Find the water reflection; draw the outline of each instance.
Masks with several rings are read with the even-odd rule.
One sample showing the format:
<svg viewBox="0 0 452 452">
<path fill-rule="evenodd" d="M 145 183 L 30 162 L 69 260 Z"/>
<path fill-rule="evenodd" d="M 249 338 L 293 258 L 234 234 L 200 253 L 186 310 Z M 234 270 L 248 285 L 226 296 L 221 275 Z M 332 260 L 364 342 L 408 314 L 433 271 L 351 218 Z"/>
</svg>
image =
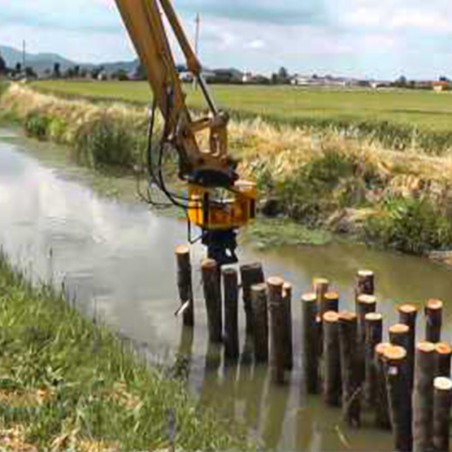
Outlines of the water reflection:
<svg viewBox="0 0 452 452">
<path fill-rule="evenodd" d="M 244 337 L 245 324 L 242 304 L 239 310 L 239 327 L 242 353 L 237 363 L 224 361 L 222 348 L 208 346 L 205 308 L 200 288 L 199 263 L 204 251 L 196 246 L 193 250 L 196 325 L 194 330 L 181 328 L 181 320 L 173 316 L 179 304 L 175 279 L 174 247 L 185 240 L 185 226 L 173 220 L 155 215 L 144 206 L 119 203 L 97 196 L 89 189 L 73 181 L 65 180 L 51 167 L 42 165 L 24 152 L 27 144 L 18 139 L 10 139 L 2 142 L 0 137 L 0 243 L 17 264 L 31 271 L 36 278 L 53 278 L 57 286 L 64 282 L 69 299 L 75 298 L 79 308 L 91 315 L 96 312 L 100 317 L 137 343 L 145 344 L 149 355 L 164 360 L 168 355 L 176 364 L 176 370 L 201 402 L 228 417 L 245 422 L 251 435 L 260 439 L 266 448 L 285 450 L 389 450 L 392 442 L 390 435 L 370 428 L 368 422 L 360 431 L 350 431 L 342 425 L 340 411 L 325 408 L 318 397 L 305 397 L 301 373 L 301 307 L 298 301 L 301 293 L 309 290 L 312 278 L 319 275 L 330 278 L 341 294 L 342 307 L 352 307 L 353 276 L 359 268 L 368 267 L 376 271 L 380 311 L 386 315 L 386 326 L 395 321 L 394 305 L 398 300 L 413 301 L 434 297 L 446 300 L 446 323 L 450 324 L 452 309 L 447 309 L 447 301 L 452 289 L 451 271 L 422 259 L 371 250 L 356 245 L 336 244 L 322 248 L 287 248 L 264 253 L 242 250 L 241 262 L 260 260 L 265 263 L 266 275 L 277 274 L 294 283 L 293 324 L 295 365 L 290 383 L 284 387 L 274 387 L 269 382 L 267 365 L 254 366 L 250 338 Z M 450 341 L 451 327 L 445 330 L 445 339 Z"/>
</svg>

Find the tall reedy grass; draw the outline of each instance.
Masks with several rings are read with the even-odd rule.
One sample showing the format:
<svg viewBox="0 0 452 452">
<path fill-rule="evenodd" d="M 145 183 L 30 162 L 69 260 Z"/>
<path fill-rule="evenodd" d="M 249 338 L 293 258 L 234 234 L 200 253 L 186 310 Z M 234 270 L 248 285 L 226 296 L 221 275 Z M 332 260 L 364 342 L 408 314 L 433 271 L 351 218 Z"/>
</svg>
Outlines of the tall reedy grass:
<svg viewBox="0 0 452 452">
<path fill-rule="evenodd" d="M 369 228 L 374 232 L 366 233 L 367 218 L 378 215 L 389 218 L 388 202 L 397 198 L 403 202 L 421 198 L 433 208 L 436 213 L 448 223 L 452 217 L 452 160 L 448 138 L 441 132 L 436 138 L 423 144 L 422 140 L 433 137 L 405 126 L 401 135 L 399 125 L 383 122 L 377 127 L 375 121 L 364 122 L 358 127 L 354 124 L 329 122 L 318 128 L 316 122 L 320 120 L 314 117 L 311 123 L 285 125 L 277 124 L 255 117 L 247 117 L 239 120 L 233 119 L 230 124 L 230 152 L 240 160 L 240 174 L 257 181 L 261 198 L 277 201 L 276 213 L 288 216 L 311 227 L 336 228 L 338 217 L 350 217 L 352 223 L 357 219 L 360 235 L 408 252 L 418 252 L 423 247 L 406 245 L 403 241 L 386 239 L 387 234 L 375 234 L 375 221 Z M 144 108 L 118 103 L 105 103 L 63 98 L 39 92 L 25 86 L 11 85 L 0 99 L 2 110 L 12 113 L 22 121 L 31 135 L 70 145 L 78 161 L 96 167 L 106 165 L 130 168 L 140 163 L 140 155 L 145 146 L 147 114 Z M 339 230 L 358 229 L 352 224 L 348 227 L 342 220 Z M 439 234 L 444 240 L 443 246 L 450 245 L 445 234 Z M 202 137 L 200 146 L 207 146 L 207 137 Z M 445 145 L 437 145 L 437 139 Z M 429 225 L 434 229 L 440 225 Z"/>
</svg>

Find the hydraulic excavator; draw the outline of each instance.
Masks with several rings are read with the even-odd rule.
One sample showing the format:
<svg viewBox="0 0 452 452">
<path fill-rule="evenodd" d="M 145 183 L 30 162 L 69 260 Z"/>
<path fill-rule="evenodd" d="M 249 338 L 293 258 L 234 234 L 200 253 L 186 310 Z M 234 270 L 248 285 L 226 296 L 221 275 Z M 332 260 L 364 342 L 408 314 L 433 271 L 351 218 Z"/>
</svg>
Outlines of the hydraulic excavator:
<svg viewBox="0 0 452 452">
<path fill-rule="evenodd" d="M 157 186 L 172 204 L 186 211 L 190 238 L 192 225 L 199 227 L 202 232 L 199 238 L 207 248 L 209 257 L 214 259 L 221 265 L 237 262 L 237 231 L 255 217 L 256 203 L 256 187 L 254 183 L 240 179 L 237 173 L 237 163 L 228 154 L 228 115 L 217 108 L 202 74 L 202 67 L 183 29 L 172 4 L 172 0 L 115 0 L 136 51 L 146 72 L 153 94 L 153 104 L 150 122 L 147 163 L 150 187 Z M 193 75 L 205 99 L 208 114 L 200 118 L 194 116 L 188 107 L 167 31 L 172 32 L 186 60 L 186 66 Z M 176 194 L 167 187 L 163 173 L 163 163 L 167 154 L 174 150 L 178 153 L 178 176 L 187 186 L 183 194 Z M 152 141 L 156 109 L 162 114 L 164 124 L 162 136 L 157 146 Z M 200 136 L 208 132 L 208 149 L 201 149 Z"/>
</svg>

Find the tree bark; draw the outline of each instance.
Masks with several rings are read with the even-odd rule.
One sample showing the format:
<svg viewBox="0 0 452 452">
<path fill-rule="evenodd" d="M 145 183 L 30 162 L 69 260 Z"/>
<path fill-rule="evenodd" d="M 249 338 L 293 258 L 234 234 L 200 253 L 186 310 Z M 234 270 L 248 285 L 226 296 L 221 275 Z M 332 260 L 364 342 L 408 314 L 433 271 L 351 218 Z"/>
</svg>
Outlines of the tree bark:
<svg viewBox="0 0 452 452">
<path fill-rule="evenodd" d="M 265 283 L 252 286 L 253 323 L 254 327 L 254 353 L 256 362 L 268 362 L 268 310 L 267 291 L 267 287 Z"/>
<path fill-rule="evenodd" d="M 339 314 L 333 311 L 329 311 L 323 315 L 323 348 L 324 370 L 323 393 L 324 399 L 327 404 L 333 406 L 340 406 L 342 384 L 341 379 L 340 346 L 339 348 Z"/>
<path fill-rule="evenodd" d="M 284 384 L 285 380 L 284 355 L 284 331 L 285 324 L 283 300 L 283 289 L 284 281 L 278 277 L 272 277 L 267 280 L 268 294 L 268 299 L 271 318 L 271 343 L 270 356 L 271 378 L 273 383 L 278 384 Z"/>
<path fill-rule="evenodd" d="M 307 392 L 310 394 L 318 393 L 319 389 L 319 377 L 318 373 L 319 363 L 319 353 L 318 346 L 319 342 L 318 338 L 317 315 L 317 297 L 315 293 L 304 294 L 301 299 L 303 315 L 302 347 L 303 353 L 303 366 Z"/>
<path fill-rule="evenodd" d="M 347 424 L 352 427 L 359 427 L 361 423 L 361 399 L 358 370 L 358 363 L 356 359 L 357 321 L 357 317 L 355 313 L 347 312 L 341 312 L 339 318 L 339 329 L 340 357 L 342 384 L 342 410 L 344 419 Z"/>
<path fill-rule="evenodd" d="M 202 264 L 202 274 L 204 293 L 206 305 L 208 320 L 209 337 L 211 342 L 216 343 L 222 343 L 222 319 L 221 286 L 218 267 L 217 263 L 211 259 L 205 259 Z"/>
<path fill-rule="evenodd" d="M 452 392 L 452 381 L 450 378 L 438 377 L 434 381 L 434 429 L 433 444 L 436 451 L 448 451 L 450 448 L 450 416 Z"/>
<path fill-rule="evenodd" d="M 239 343 L 238 320 L 238 299 L 239 295 L 238 282 L 238 275 L 236 270 L 232 268 L 226 268 L 222 270 L 224 291 L 225 333 L 224 341 L 225 347 L 225 358 L 232 360 L 238 359 L 239 355 Z"/>
<path fill-rule="evenodd" d="M 194 327 L 194 304 L 192 284 L 192 270 L 190 258 L 190 250 L 188 246 L 183 245 L 176 247 L 175 251 L 177 262 L 177 267 L 178 269 L 177 274 L 178 288 L 181 306 L 188 305 L 184 310 L 183 317 L 183 322 L 185 326 Z"/>
<path fill-rule="evenodd" d="M 251 289 L 253 285 L 259 284 L 265 282 L 263 267 L 260 263 L 254 263 L 252 264 L 243 265 L 240 267 L 241 279 L 242 293 L 245 313 L 246 319 L 246 332 L 251 335 L 253 332 L 253 327 L 252 320 L 253 316 L 252 309 L 252 296 Z"/>
<path fill-rule="evenodd" d="M 439 300 L 432 299 L 427 302 L 425 307 L 426 325 L 426 341 L 434 343 L 437 343 L 441 341 L 442 313 L 443 309 L 443 302 Z"/>
<path fill-rule="evenodd" d="M 382 341 L 383 327 L 383 316 L 378 313 L 368 313 L 365 317 L 365 373 L 364 396 L 364 400 L 367 406 L 374 407 L 377 401 L 378 387 L 378 376 L 375 358 L 375 347 Z"/>
<path fill-rule="evenodd" d="M 433 432 L 433 388 L 435 368 L 435 344 L 428 342 L 419 342 L 416 348 L 414 389 L 413 398 L 413 424 L 414 450 L 417 452 L 423 452 L 432 450 L 433 446 L 432 442 Z"/>
</svg>

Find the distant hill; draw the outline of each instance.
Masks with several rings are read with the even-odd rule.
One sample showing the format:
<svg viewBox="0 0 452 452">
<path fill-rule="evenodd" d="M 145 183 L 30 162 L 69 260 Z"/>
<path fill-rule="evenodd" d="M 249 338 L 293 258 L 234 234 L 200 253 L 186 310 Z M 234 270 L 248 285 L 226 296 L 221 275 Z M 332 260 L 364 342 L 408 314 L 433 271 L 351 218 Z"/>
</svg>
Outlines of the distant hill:
<svg viewBox="0 0 452 452">
<path fill-rule="evenodd" d="M 51 53 L 37 53 L 39 54 L 26 53 L 26 62 L 27 66 L 31 66 L 37 73 L 42 74 L 48 69 L 52 70 L 55 63 L 59 63 L 62 71 L 64 71 L 71 67 L 78 65 L 82 68 L 91 69 L 98 66 L 103 66 L 106 72 L 110 74 L 121 69 L 129 73 L 135 71 L 138 65 L 138 60 L 126 62 L 111 62 L 105 63 L 101 62 L 97 64 L 74 62 L 60 55 Z M 22 52 L 12 47 L 0 45 L 0 52 L 9 67 L 13 68 L 18 63 L 22 63 Z"/>
</svg>

